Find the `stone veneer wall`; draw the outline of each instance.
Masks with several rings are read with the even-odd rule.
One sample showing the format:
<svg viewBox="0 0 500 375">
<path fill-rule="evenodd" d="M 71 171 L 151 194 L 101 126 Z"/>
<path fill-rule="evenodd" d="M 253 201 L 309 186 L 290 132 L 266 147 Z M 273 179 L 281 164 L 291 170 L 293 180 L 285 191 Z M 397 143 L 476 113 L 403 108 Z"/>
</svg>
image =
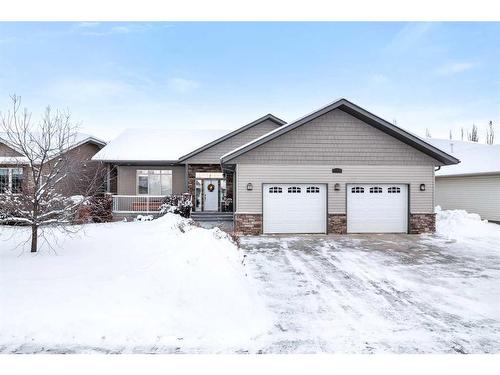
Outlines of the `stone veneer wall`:
<svg viewBox="0 0 500 375">
<path fill-rule="evenodd" d="M 346 234 L 347 232 L 347 219 L 346 214 L 329 214 L 328 217 L 328 229 L 327 229 L 329 234 Z"/>
<path fill-rule="evenodd" d="M 434 233 L 436 230 L 436 213 L 430 214 L 410 214 L 410 234 Z"/>
<path fill-rule="evenodd" d="M 234 223 L 234 229 L 237 234 L 252 235 L 262 234 L 262 214 L 235 214 Z M 435 232 L 435 214 L 410 214 L 410 234 L 433 233 Z M 347 234 L 347 219 L 346 214 L 328 214 L 328 234 Z"/>
<path fill-rule="evenodd" d="M 251 235 L 257 235 L 262 234 L 262 214 L 235 214 L 234 219 L 234 231 L 236 234 Z"/>
</svg>

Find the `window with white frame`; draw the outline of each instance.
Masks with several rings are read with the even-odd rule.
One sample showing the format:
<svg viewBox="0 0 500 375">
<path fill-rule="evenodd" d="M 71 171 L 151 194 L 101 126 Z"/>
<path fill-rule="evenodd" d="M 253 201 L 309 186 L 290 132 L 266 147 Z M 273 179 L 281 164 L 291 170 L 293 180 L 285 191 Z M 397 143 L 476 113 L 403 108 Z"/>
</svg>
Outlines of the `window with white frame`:
<svg viewBox="0 0 500 375">
<path fill-rule="evenodd" d="M 0 168 L 0 194 L 10 193 L 17 194 L 22 193 L 23 172 L 23 168 Z"/>
<path fill-rule="evenodd" d="M 301 193 L 301 188 L 299 187 L 293 186 L 288 188 L 288 193 Z"/>
<path fill-rule="evenodd" d="M 137 194 L 142 195 L 172 195 L 172 170 L 137 170 Z"/>
<path fill-rule="evenodd" d="M 319 193 L 320 191 L 319 187 L 313 186 L 309 186 L 311 187 L 307 187 L 306 192 L 307 193 Z"/>
<path fill-rule="evenodd" d="M 396 187 L 392 186 L 394 187 L 389 187 L 388 189 L 388 193 L 401 193 L 401 191 L 399 187 Z"/>
</svg>

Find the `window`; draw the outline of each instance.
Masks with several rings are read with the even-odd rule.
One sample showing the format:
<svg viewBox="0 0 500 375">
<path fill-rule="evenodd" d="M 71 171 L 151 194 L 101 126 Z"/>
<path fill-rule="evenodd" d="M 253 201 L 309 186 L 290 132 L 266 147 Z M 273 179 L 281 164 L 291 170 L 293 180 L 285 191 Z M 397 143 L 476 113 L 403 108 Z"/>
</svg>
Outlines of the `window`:
<svg viewBox="0 0 500 375">
<path fill-rule="evenodd" d="M 370 193 L 382 193 L 382 188 L 380 187 L 370 187 Z"/>
<path fill-rule="evenodd" d="M 280 187 L 270 187 L 269 189 L 269 193 L 282 193 L 282 188 Z"/>
<path fill-rule="evenodd" d="M 351 193 L 364 193 L 364 188 L 362 187 L 352 187 L 351 189 Z"/>
<path fill-rule="evenodd" d="M 23 170 L 20 168 L 15 168 L 13 169 L 12 170 L 11 181 L 11 185 L 12 193 L 17 194 L 21 193 L 22 191 L 23 174 Z"/>
<path fill-rule="evenodd" d="M 0 170 L 0 193 L 6 193 L 9 189 L 9 169 L 3 168 L 1 169 Z"/>
<path fill-rule="evenodd" d="M 307 187 L 306 192 L 307 193 L 319 193 L 320 191 L 319 187 L 313 186 L 309 186 L 311 187 Z"/>
<path fill-rule="evenodd" d="M 23 168 L 0 168 L 0 193 L 9 193 L 18 194 L 22 192 L 23 176 Z"/>
<path fill-rule="evenodd" d="M 137 193 L 140 195 L 168 195 L 172 194 L 172 170 L 137 170 Z"/>
<path fill-rule="evenodd" d="M 301 188 L 299 187 L 289 187 L 288 189 L 288 193 L 301 193 Z"/>
<path fill-rule="evenodd" d="M 223 173 L 219 172 L 196 172 L 195 174 L 195 178 L 200 179 L 222 179 L 224 178 Z"/>
<path fill-rule="evenodd" d="M 388 193 L 400 193 L 401 191 L 400 192 L 400 187 L 389 187 L 388 189 Z"/>
</svg>

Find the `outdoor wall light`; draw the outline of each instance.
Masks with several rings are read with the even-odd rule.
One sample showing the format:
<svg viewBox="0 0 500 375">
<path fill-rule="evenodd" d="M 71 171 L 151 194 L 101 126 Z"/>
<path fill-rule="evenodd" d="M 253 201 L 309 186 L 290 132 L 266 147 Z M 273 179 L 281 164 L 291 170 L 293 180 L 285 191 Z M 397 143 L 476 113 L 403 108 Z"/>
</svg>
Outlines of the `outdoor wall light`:
<svg viewBox="0 0 500 375">
<path fill-rule="evenodd" d="M 334 190 L 336 191 L 340 191 L 340 185 L 339 183 L 335 183 L 334 186 Z"/>
<path fill-rule="evenodd" d="M 253 185 L 252 183 L 248 183 L 246 187 L 247 191 L 252 191 L 253 189 Z"/>
<path fill-rule="evenodd" d="M 426 189 L 426 188 L 425 184 L 420 184 L 420 191 L 425 191 Z"/>
</svg>

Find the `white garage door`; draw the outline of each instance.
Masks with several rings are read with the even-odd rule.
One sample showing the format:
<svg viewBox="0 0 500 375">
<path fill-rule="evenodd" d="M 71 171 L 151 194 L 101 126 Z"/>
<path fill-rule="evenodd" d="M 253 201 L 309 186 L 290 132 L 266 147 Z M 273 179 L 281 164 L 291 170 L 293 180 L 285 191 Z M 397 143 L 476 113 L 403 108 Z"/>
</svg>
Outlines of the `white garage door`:
<svg viewBox="0 0 500 375">
<path fill-rule="evenodd" d="M 407 233 L 408 201 L 408 194 L 407 185 L 401 184 L 347 184 L 347 229 L 348 233 Z"/>
<path fill-rule="evenodd" d="M 327 190 L 325 184 L 263 184 L 263 229 L 264 233 L 326 233 L 326 223 L 327 219 L 326 208 L 326 194 Z"/>
</svg>

